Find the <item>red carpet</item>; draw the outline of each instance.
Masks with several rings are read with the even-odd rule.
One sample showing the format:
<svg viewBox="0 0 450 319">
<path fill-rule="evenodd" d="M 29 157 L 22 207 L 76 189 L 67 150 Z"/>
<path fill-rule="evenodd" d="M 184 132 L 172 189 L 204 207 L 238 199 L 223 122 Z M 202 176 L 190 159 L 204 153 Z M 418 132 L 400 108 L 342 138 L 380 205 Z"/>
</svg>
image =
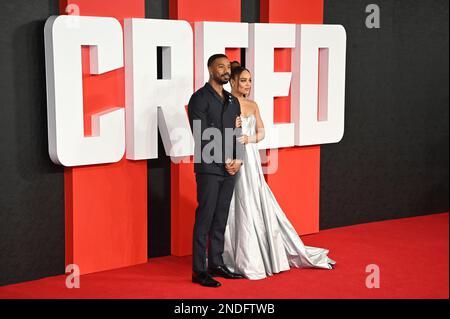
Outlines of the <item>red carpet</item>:
<svg viewBox="0 0 450 319">
<path fill-rule="evenodd" d="M 0 287 L 0 298 L 437 298 L 449 298 L 449 226 L 448 213 L 370 223 L 321 231 L 320 233 L 301 237 L 306 245 L 329 248 L 331 257 L 338 262 L 335 270 L 308 269 L 294 269 L 260 281 L 219 279 L 223 285 L 218 289 L 206 288 L 190 283 L 191 257 L 166 257 L 150 259 L 148 263 L 131 267 L 81 276 L 79 289 L 65 289 L 65 276 L 56 276 L 34 281 Z M 368 264 L 377 264 L 380 270 L 380 288 L 366 289 L 365 282 L 368 274 L 365 270 Z"/>
</svg>

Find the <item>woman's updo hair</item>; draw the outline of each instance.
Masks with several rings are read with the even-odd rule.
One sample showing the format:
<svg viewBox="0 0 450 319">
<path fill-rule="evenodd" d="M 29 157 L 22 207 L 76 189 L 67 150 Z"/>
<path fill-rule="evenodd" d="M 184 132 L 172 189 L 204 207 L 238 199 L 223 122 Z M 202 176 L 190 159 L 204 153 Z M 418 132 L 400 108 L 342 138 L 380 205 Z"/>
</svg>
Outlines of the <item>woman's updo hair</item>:
<svg viewBox="0 0 450 319">
<path fill-rule="evenodd" d="M 238 80 L 240 76 L 243 71 L 248 71 L 250 74 L 250 71 L 246 68 L 240 65 L 238 66 L 236 66 L 231 69 L 231 79 L 232 79 L 236 81 Z"/>
<path fill-rule="evenodd" d="M 233 81 L 239 82 L 240 74 L 241 76 L 242 72 L 246 71 L 250 73 L 250 71 L 246 68 L 240 65 L 234 67 L 233 68 L 232 66 L 230 79 L 235 80 Z M 246 95 L 243 96 L 246 97 Z"/>
</svg>

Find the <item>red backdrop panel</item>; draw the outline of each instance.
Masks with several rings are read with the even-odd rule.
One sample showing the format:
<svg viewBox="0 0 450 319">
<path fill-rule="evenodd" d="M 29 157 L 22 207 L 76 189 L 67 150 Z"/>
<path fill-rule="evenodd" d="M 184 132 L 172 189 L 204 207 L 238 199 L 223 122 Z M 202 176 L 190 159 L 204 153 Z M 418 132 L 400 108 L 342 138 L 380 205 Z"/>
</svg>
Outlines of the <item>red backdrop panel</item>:
<svg viewBox="0 0 450 319">
<path fill-rule="evenodd" d="M 196 197 L 196 187 L 195 176 L 193 172 L 193 163 L 171 164 L 171 250 L 172 254 L 177 256 L 190 255 L 192 252 L 192 237 L 195 214 L 195 209 L 197 204 Z M 212 21 L 239 22 L 241 15 L 241 4 L 240 0 L 226 0 L 222 1 L 200 0 L 170 0 L 170 18 L 189 21 L 192 26 L 194 21 Z M 240 49 L 227 49 L 226 53 L 231 59 L 240 61 Z"/>
<path fill-rule="evenodd" d="M 82 274 L 147 262 L 147 161 L 130 161 L 123 159 L 116 164 L 97 165 L 65 169 L 66 251 L 66 264 L 73 263 L 78 265 Z M 87 47 L 82 50 L 83 72 L 83 91 L 85 135 L 90 136 L 90 118 L 92 114 L 103 110 L 111 105 L 124 107 L 124 72 L 123 68 L 100 75 L 90 75 L 88 70 L 89 58 Z M 60 13 L 65 14 L 68 5 L 76 5 L 81 16 L 102 16 L 115 17 L 123 24 L 123 19 L 131 17 L 145 18 L 145 0 L 69 0 L 60 2 Z"/>
<path fill-rule="evenodd" d="M 313 233 L 319 231 L 319 201 L 320 179 L 320 146 L 286 148 L 278 150 L 278 169 L 276 173 L 267 175 L 266 179 L 279 203 L 299 234 Z M 293 23 L 298 24 L 302 23 L 315 24 L 323 23 L 323 0 L 261 0 L 260 14 L 261 22 L 280 23 Z M 290 96 L 288 97 L 276 97 L 274 103 L 274 122 L 290 122 Z M 291 49 L 275 49 L 275 71 L 291 71 Z"/>
</svg>

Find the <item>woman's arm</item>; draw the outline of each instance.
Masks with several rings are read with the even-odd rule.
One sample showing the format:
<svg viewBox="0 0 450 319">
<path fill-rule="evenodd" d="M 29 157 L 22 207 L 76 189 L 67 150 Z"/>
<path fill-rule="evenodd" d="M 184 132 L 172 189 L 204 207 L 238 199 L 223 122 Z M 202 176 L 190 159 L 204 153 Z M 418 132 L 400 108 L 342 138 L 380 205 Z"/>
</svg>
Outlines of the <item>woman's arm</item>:
<svg viewBox="0 0 450 319">
<path fill-rule="evenodd" d="M 255 111 L 256 123 L 256 134 L 247 137 L 247 142 L 250 143 L 257 143 L 265 138 L 265 131 L 263 121 L 262 121 L 260 113 L 259 108 L 256 102 L 254 102 Z"/>
</svg>

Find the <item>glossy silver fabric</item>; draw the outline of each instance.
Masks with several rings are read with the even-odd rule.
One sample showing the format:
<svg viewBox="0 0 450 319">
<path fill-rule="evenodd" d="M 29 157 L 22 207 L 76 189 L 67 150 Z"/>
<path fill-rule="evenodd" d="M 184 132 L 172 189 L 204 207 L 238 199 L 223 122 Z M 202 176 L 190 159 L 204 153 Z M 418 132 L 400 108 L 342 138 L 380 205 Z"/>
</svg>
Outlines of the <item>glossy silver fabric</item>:
<svg viewBox="0 0 450 319">
<path fill-rule="evenodd" d="M 275 197 L 266 182 L 263 175 L 258 147 L 255 143 L 248 143 L 245 147 L 244 164 L 237 174 L 235 188 L 230 207 L 229 215 L 225 234 L 224 261 L 230 270 L 241 274 L 250 279 L 261 279 L 273 274 L 288 270 L 292 267 L 304 268 L 309 267 L 332 269 L 335 261 L 329 258 L 327 249 L 305 246 L 277 202 Z M 254 136 L 256 128 L 256 118 L 253 114 L 248 117 L 242 117 L 242 134 Z"/>
</svg>

